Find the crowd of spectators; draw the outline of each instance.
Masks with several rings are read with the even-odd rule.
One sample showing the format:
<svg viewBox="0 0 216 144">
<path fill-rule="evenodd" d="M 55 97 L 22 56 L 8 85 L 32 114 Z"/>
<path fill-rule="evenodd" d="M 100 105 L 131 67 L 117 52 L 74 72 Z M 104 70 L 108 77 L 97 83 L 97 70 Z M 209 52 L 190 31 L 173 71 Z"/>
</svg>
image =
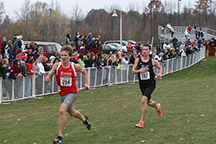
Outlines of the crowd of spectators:
<svg viewBox="0 0 216 144">
<path fill-rule="evenodd" d="M 33 41 L 24 45 L 23 36 L 14 34 L 14 39 L 6 41 L 6 37 L 3 37 L 0 44 L 1 48 L 0 57 L 0 74 L 3 78 L 8 77 L 12 79 L 16 79 L 23 76 L 26 77 L 31 78 L 34 73 L 37 75 L 43 75 L 47 71 L 49 71 L 54 63 L 61 61 L 60 54 L 55 52 L 49 59 L 43 48 L 38 49 L 37 43 L 33 42 Z M 119 49 L 115 52 L 111 52 L 108 54 L 102 52 L 102 48 L 99 34 L 94 38 L 91 32 L 86 36 L 81 35 L 77 32 L 72 40 L 70 33 L 66 35 L 66 45 L 70 45 L 73 47 L 74 51 L 70 60 L 72 62 L 80 64 L 83 68 L 94 67 L 98 68 L 110 66 L 117 66 L 118 69 L 120 65 L 125 65 L 134 64 L 135 59 L 143 54 L 141 50 L 143 45 L 138 41 L 135 47 L 130 46 L 132 45 L 128 41 L 127 48 L 128 52 L 126 53 L 121 52 Z M 152 50 L 151 57 L 161 62 L 165 62 L 169 59 L 188 56 L 196 51 L 199 51 L 201 47 L 205 46 L 208 43 L 214 44 L 216 45 L 214 37 L 209 41 L 203 39 L 198 37 L 193 40 L 189 38 L 185 41 L 179 42 L 174 34 L 172 41 L 169 42 L 165 40 L 162 44 L 157 44 L 156 48 Z M 171 26 L 172 25 L 168 24 L 167 28 L 169 28 L 171 33 Z M 147 41 L 147 44 L 151 45 L 149 41 Z M 188 29 L 189 33 L 192 29 Z M 0 32 L 0 39 L 2 35 Z"/>
<path fill-rule="evenodd" d="M 48 62 L 48 58 L 46 54 L 43 50 L 43 47 L 39 50 L 36 42 L 26 43 L 28 44 L 24 45 L 23 36 L 21 35 L 17 35 L 15 32 L 13 40 L 6 40 L 6 37 L 3 37 L 1 42 L 0 45 L 0 76 L 2 76 L 5 80 L 5 76 L 6 77 L 13 79 L 17 79 L 22 77 L 23 76 L 28 78 L 32 78 L 32 76 L 36 71 L 36 74 L 40 75 L 45 73 L 45 71 L 49 71 L 51 69 L 51 65 Z M 0 39 L 2 35 L 0 32 Z"/>
</svg>

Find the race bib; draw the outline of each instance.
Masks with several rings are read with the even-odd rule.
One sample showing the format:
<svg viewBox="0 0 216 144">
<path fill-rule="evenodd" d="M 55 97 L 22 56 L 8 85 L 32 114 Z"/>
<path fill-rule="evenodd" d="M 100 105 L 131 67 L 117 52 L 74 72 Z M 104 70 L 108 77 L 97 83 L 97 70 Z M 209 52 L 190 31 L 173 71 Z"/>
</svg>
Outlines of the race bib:
<svg viewBox="0 0 216 144">
<path fill-rule="evenodd" d="M 148 70 L 147 72 L 141 73 L 140 74 L 140 79 L 143 80 L 149 80 L 150 78 L 150 74 Z"/>
<path fill-rule="evenodd" d="M 72 78 L 60 78 L 60 82 L 61 86 L 71 86 L 72 84 Z"/>
</svg>

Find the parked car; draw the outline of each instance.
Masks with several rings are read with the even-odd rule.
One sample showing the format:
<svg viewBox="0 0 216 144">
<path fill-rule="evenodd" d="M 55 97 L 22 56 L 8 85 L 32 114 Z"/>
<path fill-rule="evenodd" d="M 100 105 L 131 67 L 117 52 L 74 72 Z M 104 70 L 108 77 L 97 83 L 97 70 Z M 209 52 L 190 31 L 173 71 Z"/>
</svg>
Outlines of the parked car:
<svg viewBox="0 0 216 144">
<path fill-rule="evenodd" d="M 110 41 L 105 41 L 104 44 L 116 43 L 120 44 L 120 40 L 108 40 Z M 126 46 L 127 45 L 127 41 L 123 40 L 122 41 L 122 46 Z"/>
<path fill-rule="evenodd" d="M 106 44 L 108 45 L 102 45 L 102 52 L 104 53 L 108 53 L 117 51 L 117 47 L 114 46 L 110 44 Z"/>
<path fill-rule="evenodd" d="M 108 40 L 110 41 L 105 41 L 104 44 L 116 43 L 120 44 L 120 40 Z M 125 48 L 128 43 L 128 41 L 124 40 L 122 40 L 122 46 L 125 46 Z M 136 44 L 134 44 L 134 42 L 137 43 L 135 41 L 131 41 L 133 42 L 132 44 L 131 42 L 132 48 L 136 46 Z M 128 40 L 130 41 L 132 40 Z"/>
<path fill-rule="evenodd" d="M 127 47 L 122 45 L 122 49 L 120 45 L 121 44 L 115 43 L 111 43 L 107 45 L 113 45 L 114 46 L 122 52 L 125 53 L 127 52 Z"/>
<path fill-rule="evenodd" d="M 44 52 L 47 54 L 48 58 L 52 55 L 54 54 L 52 53 L 60 52 L 62 47 L 60 44 L 53 42 L 47 42 L 35 41 L 33 42 L 37 43 L 39 49 L 44 48 Z M 25 46 L 26 44 L 32 42 L 30 41 L 24 41 Z"/>
</svg>

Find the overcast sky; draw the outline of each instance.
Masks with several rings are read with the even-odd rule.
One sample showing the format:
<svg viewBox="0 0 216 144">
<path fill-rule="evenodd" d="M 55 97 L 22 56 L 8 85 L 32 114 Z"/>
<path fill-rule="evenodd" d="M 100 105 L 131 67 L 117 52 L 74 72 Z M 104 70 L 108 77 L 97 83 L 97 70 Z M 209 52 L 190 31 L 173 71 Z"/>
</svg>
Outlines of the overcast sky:
<svg viewBox="0 0 216 144">
<path fill-rule="evenodd" d="M 115 5 L 120 7 L 123 11 L 128 11 L 129 7 L 129 5 L 134 4 L 135 8 L 136 6 L 135 10 L 139 9 L 139 13 L 143 11 L 143 7 L 148 5 L 147 4 L 151 1 L 149 0 L 58 0 L 58 2 L 61 6 L 62 11 L 69 16 L 71 16 L 73 7 L 77 4 L 82 10 L 84 15 L 85 15 L 92 9 L 98 9 L 102 8 L 106 10 L 108 8 L 111 6 Z M 16 16 L 14 12 L 14 10 L 18 11 L 19 12 L 25 0 L 0 0 L 0 2 L 4 2 L 4 5 L 6 10 L 6 14 L 8 14 L 11 18 Z M 180 4 L 180 8 L 184 6 L 185 5 L 188 7 L 193 7 L 193 4 L 194 6 L 196 0 L 181 0 Z M 45 2 L 48 4 L 49 4 L 53 1 L 54 2 L 56 2 L 56 0 L 30 0 L 31 4 L 35 3 L 37 1 Z M 168 2 L 176 2 L 176 12 L 177 10 L 178 0 L 160 0 L 163 2 L 161 3 Z M 187 5 L 192 5 L 190 6 Z"/>
</svg>

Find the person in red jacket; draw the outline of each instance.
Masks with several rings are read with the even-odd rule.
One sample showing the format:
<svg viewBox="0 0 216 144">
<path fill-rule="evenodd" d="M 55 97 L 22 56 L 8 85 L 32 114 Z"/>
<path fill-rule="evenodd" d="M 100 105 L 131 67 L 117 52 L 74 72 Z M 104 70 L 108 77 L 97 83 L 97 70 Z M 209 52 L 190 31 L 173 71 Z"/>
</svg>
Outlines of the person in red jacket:
<svg viewBox="0 0 216 144">
<path fill-rule="evenodd" d="M 192 28 L 190 24 L 188 27 L 189 34 L 191 34 Z"/>
<path fill-rule="evenodd" d="M 41 48 L 39 54 L 40 57 L 46 57 L 46 62 L 48 62 L 48 57 L 46 53 L 44 52 L 44 48 Z"/>
<path fill-rule="evenodd" d="M 20 67 L 21 63 L 21 59 L 19 57 L 17 60 L 16 58 L 10 66 L 9 69 L 11 73 L 12 74 L 19 77 L 22 76 L 21 71 L 22 73 L 21 69 L 21 65 Z"/>
</svg>

